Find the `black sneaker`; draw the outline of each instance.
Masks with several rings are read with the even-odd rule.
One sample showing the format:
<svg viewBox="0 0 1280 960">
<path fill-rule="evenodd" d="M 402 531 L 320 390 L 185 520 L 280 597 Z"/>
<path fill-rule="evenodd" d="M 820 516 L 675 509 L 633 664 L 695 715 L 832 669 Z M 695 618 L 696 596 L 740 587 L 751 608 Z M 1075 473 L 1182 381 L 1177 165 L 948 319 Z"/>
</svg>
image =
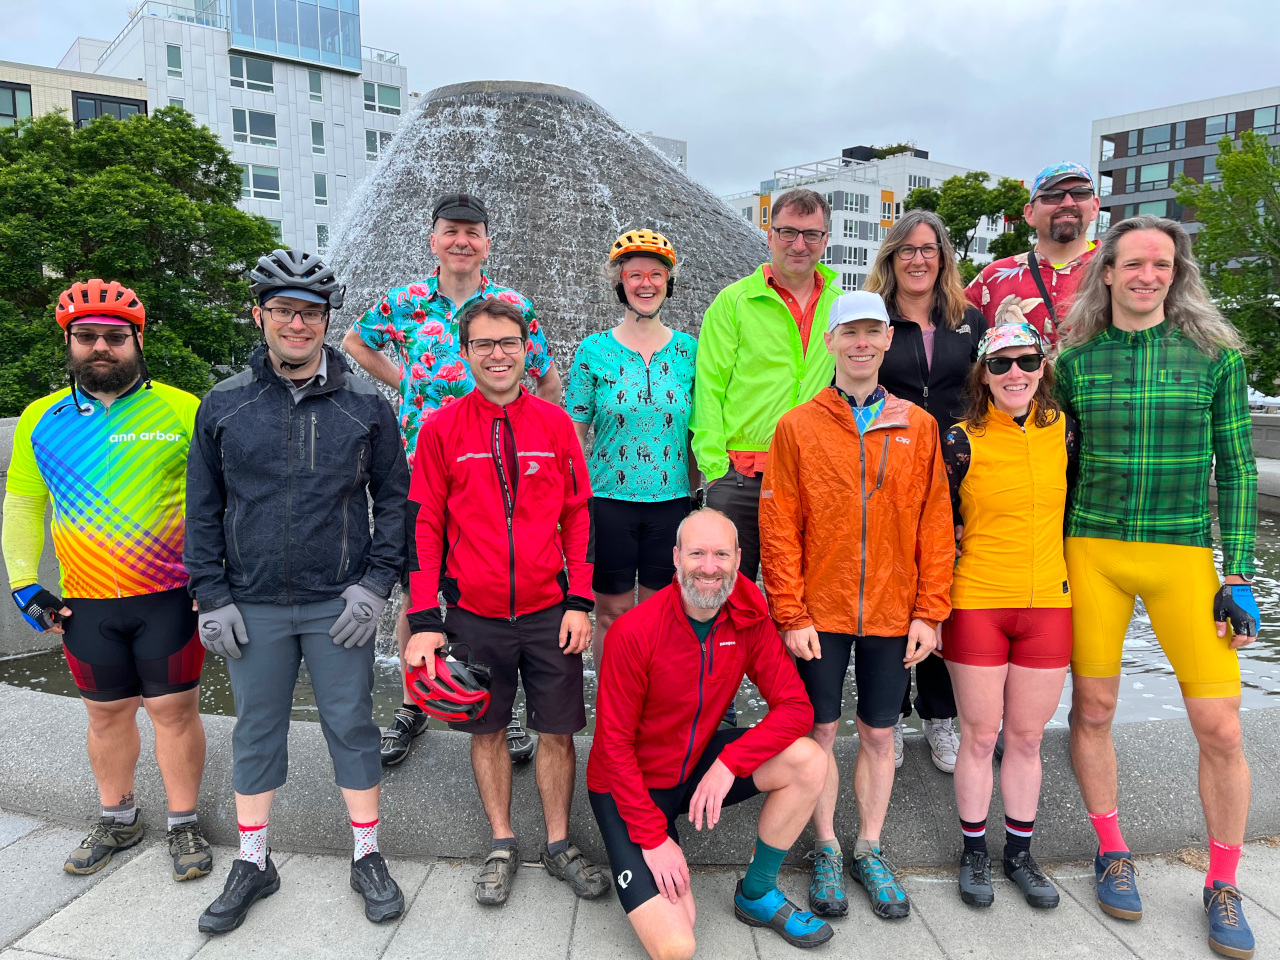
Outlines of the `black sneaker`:
<svg viewBox="0 0 1280 960">
<path fill-rule="evenodd" d="M 381 764 L 385 767 L 397 765 L 406 758 L 413 740 L 427 729 L 429 719 L 426 713 L 419 709 L 402 706 L 394 711 L 391 724 L 382 733 L 380 748 Z"/>
<path fill-rule="evenodd" d="M 351 888 L 361 894 L 365 903 L 365 915 L 369 921 L 376 923 L 396 918 L 403 913 L 405 903 L 403 893 L 389 873 L 385 860 L 379 852 L 375 851 L 352 863 L 350 881 Z"/>
<path fill-rule="evenodd" d="M 201 833 L 197 821 L 190 821 L 169 829 L 167 835 L 168 848 L 173 861 L 173 876 L 175 881 L 183 881 L 204 876 L 211 872 L 213 860 L 210 846 Z"/>
<path fill-rule="evenodd" d="M 961 899 L 964 903 L 981 908 L 990 907 L 994 902 L 994 890 L 992 882 L 990 856 L 985 852 L 965 852 L 962 857 L 959 873 L 959 886 Z"/>
<path fill-rule="evenodd" d="M 265 869 L 259 869 L 256 864 L 238 858 L 234 860 L 222 893 L 203 913 L 199 919 L 198 928 L 201 933 L 217 934 L 229 932 L 238 928 L 244 921 L 250 908 L 255 902 L 276 892 L 280 886 L 279 876 L 268 853 Z"/>
<path fill-rule="evenodd" d="M 115 853 L 134 846 L 143 839 L 144 831 L 139 811 L 133 824 L 118 824 L 112 816 L 103 816 L 76 849 L 70 853 L 64 864 L 65 872 L 77 875 L 86 875 L 94 873 L 106 867 Z"/>
<path fill-rule="evenodd" d="M 518 718 L 513 716 L 506 729 L 506 740 L 509 754 L 513 762 L 520 763 L 527 762 L 532 759 L 536 751 L 537 741 L 525 731 Z"/>
<path fill-rule="evenodd" d="M 1060 901 L 1059 893 L 1053 883 L 1042 871 L 1028 850 L 1022 850 L 1011 861 L 1008 857 L 1003 858 L 1003 867 L 1005 875 L 1020 887 L 1028 904 L 1034 907 L 1044 909 L 1056 908 Z"/>
</svg>

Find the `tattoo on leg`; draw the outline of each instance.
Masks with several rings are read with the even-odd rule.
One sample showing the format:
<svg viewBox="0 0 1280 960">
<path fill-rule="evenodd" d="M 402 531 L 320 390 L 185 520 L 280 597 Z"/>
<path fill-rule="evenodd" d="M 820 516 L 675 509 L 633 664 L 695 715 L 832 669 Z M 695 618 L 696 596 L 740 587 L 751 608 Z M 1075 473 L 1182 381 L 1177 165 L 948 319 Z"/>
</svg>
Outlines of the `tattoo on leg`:
<svg viewBox="0 0 1280 960">
<path fill-rule="evenodd" d="M 132 805 L 135 801 L 135 796 L 133 792 L 122 795 L 119 804 L 121 806 L 125 806 Z"/>
</svg>

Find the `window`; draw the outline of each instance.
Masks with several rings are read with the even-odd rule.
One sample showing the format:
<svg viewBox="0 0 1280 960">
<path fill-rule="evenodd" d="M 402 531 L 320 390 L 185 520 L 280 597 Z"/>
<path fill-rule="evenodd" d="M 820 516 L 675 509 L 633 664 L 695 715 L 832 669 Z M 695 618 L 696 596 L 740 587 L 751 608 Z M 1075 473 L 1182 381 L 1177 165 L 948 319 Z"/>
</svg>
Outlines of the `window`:
<svg viewBox="0 0 1280 960">
<path fill-rule="evenodd" d="M 870 199 L 868 195 L 857 194 L 853 198 L 854 200 L 853 211 L 857 213 L 865 214 L 869 213 L 870 207 Z"/>
<path fill-rule="evenodd" d="M 1143 129 L 1142 134 L 1142 153 L 1146 154 L 1170 150 L 1171 130 L 1171 124 L 1164 124 Z"/>
<path fill-rule="evenodd" d="M 312 151 L 314 155 L 325 155 L 326 151 L 325 142 L 325 129 L 323 121 L 311 120 L 311 129 Z"/>
<path fill-rule="evenodd" d="M 78 127 L 84 127 L 97 118 L 103 116 L 109 116 L 119 119 L 126 119 L 131 116 L 145 114 L 146 106 L 145 101 L 107 97 L 91 94 L 73 92 L 73 119 Z"/>
<path fill-rule="evenodd" d="M 1147 164 L 1139 168 L 1138 185 L 1139 191 L 1148 191 L 1168 186 L 1170 179 L 1170 163 Z"/>
<path fill-rule="evenodd" d="M 761 206 L 761 226 L 767 227 L 769 223 L 769 214 L 770 210 L 769 205 L 766 204 Z"/>
<path fill-rule="evenodd" d="M 1204 167 L 1202 181 L 1204 183 L 1209 183 L 1220 182 L 1222 178 L 1221 174 L 1218 170 L 1216 165 L 1217 155 L 1204 157 Z"/>
<path fill-rule="evenodd" d="M 273 65 L 270 61 L 236 55 L 230 57 L 231 86 L 259 92 L 274 93 Z"/>
<path fill-rule="evenodd" d="M 1174 143 L 1174 149 L 1179 149 L 1186 146 L 1186 122 L 1182 121 L 1175 124 Z"/>
<path fill-rule="evenodd" d="M 1137 151 L 1138 139 L 1138 130 L 1130 130 L 1127 135 L 1127 154 L 1132 155 Z"/>
<path fill-rule="evenodd" d="M 1099 180 L 1099 197 L 1106 197 L 1112 195 L 1113 189 L 1113 176 L 1108 173 L 1101 173 Z"/>
<path fill-rule="evenodd" d="M 1099 212 L 1096 222 L 1097 235 L 1100 237 L 1105 234 L 1111 225 L 1112 214 L 1110 210 L 1104 209 Z"/>
<path fill-rule="evenodd" d="M 1253 130 L 1258 134 L 1269 135 L 1280 132 L 1280 127 L 1277 126 L 1277 106 L 1255 110 Z"/>
<path fill-rule="evenodd" d="M 376 161 L 392 140 L 393 133 L 385 131 L 366 130 L 366 158 L 371 161 Z"/>
<path fill-rule="evenodd" d="M 894 205 L 892 201 L 881 201 L 881 214 L 880 218 L 882 221 L 887 220 L 892 220 L 894 213 Z"/>
<path fill-rule="evenodd" d="M 1149 215 L 1163 217 L 1168 215 L 1168 201 L 1164 200 L 1141 203 L 1137 205 L 1136 211 L 1138 216 Z"/>
<path fill-rule="evenodd" d="M 856 239 L 857 233 L 857 221 L 847 219 L 843 221 L 843 237 L 846 239 Z"/>
<path fill-rule="evenodd" d="M 364 89 L 364 107 L 365 111 L 378 112 L 391 115 L 401 115 L 401 92 L 399 86 L 392 86 L 365 81 L 363 85 Z"/>
<path fill-rule="evenodd" d="M 233 108 L 233 141 L 268 147 L 277 147 L 276 124 L 275 115 L 266 113 L 238 108 Z"/>
<path fill-rule="evenodd" d="M 166 44 L 167 76 L 173 78 L 182 78 L 183 74 L 182 51 L 181 46 L 174 44 Z"/>
<path fill-rule="evenodd" d="M 282 222 L 281 220 L 267 219 L 267 222 L 272 228 L 275 240 L 279 243 L 283 243 Z"/>
<path fill-rule="evenodd" d="M 316 249 L 318 254 L 324 254 L 327 250 L 329 243 L 329 226 L 326 224 L 316 224 Z"/>
<path fill-rule="evenodd" d="M 1104 161 L 1112 159 L 1115 155 L 1115 139 L 1108 137 L 1104 137 L 1101 141 L 1101 155 L 1100 159 Z"/>
<path fill-rule="evenodd" d="M 170 106 L 174 106 L 185 109 L 184 101 L 182 98 L 178 98 L 170 97 L 168 101 Z"/>
<path fill-rule="evenodd" d="M 1125 193 L 1134 192 L 1136 185 L 1136 181 L 1137 167 L 1130 167 L 1125 170 Z"/>
<path fill-rule="evenodd" d="M 857 274 L 847 273 L 841 273 L 841 287 L 843 291 L 848 292 L 854 291 L 858 289 L 857 278 Z"/>
<path fill-rule="evenodd" d="M 988 238 L 984 236 L 977 236 L 975 240 L 976 254 L 979 255 L 984 255 L 987 253 L 988 243 Z"/>
<path fill-rule="evenodd" d="M 1236 113 L 1207 117 L 1205 129 L 1206 140 L 1211 137 L 1219 138 L 1224 135 L 1234 134 L 1236 125 Z"/>
<path fill-rule="evenodd" d="M 266 200 L 280 200 L 279 168 L 274 167 L 240 163 L 242 174 L 242 198 L 252 198 Z"/>
<path fill-rule="evenodd" d="M 868 248 L 864 247 L 856 247 L 851 249 L 851 256 L 848 262 L 858 266 L 866 266 L 868 262 Z"/>
<path fill-rule="evenodd" d="M 0 83 L 0 127 L 13 126 L 17 120 L 30 118 L 32 114 L 30 86 L 25 85 Z"/>
<path fill-rule="evenodd" d="M 308 70 L 309 98 L 311 102 L 323 102 L 322 72 L 318 70 Z"/>
<path fill-rule="evenodd" d="M 752 220 L 752 208 L 748 207 L 749 208 L 742 208 L 741 213 L 744 219 L 748 221 Z"/>
<path fill-rule="evenodd" d="M 327 181 L 327 175 L 324 173 L 313 173 L 314 191 L 314 203 L 318 206 L 328 206 Z"/>
<path fill-rule="evenodd" d="M 931 184 L 930 178 L 919 175 L 908 175 L 908 185 L 910 189 L 921 188 L 929 188 Z"/>
</svg>

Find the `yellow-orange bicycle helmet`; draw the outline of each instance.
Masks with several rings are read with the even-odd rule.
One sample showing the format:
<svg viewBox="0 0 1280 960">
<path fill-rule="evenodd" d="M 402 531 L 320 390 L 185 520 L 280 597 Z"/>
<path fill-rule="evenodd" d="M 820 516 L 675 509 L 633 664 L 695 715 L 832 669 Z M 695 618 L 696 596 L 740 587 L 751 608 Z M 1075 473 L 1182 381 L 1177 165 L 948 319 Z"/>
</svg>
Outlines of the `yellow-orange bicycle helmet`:
<svg viewBox="0 0 1280 960">
<path fill-rule="evenodd" d="M 665 236 L 647 229 L 630 230 L 617 238 L 611 248 L 609 259 L 613 261 L 629 255 L 646 255 L 655 257 L 666 262 L 669 268 L 675 269 L 676 257 L 673 246 Z"/>
</svg>

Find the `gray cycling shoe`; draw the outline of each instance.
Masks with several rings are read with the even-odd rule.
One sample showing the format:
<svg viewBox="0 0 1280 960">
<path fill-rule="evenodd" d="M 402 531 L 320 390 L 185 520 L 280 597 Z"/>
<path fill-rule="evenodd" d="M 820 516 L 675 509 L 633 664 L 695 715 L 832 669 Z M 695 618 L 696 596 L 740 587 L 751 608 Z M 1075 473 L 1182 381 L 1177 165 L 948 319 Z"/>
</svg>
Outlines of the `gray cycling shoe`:
<svg viewBox="0 0 1280 960">
<path fill-rule="evenodd" d="M 519 866 L 518 851 L 514 848 L 499 848 L 491 851 L 485 861 L 481 872 L 473 878 L 475 900 L 482 905 L 495 906 L 504 904 L 508 898 Z"/>
<path fill-rule="evenodd" d="M 972 906 L 983 908 L 990 907 L 994 902 L 994 891 L 991 872 L 991 862 L 988 854 L 980 852 L 965 852 L 962 857 L 959 872 L 959 883 L 960 895 L 963 902 Z"/>
<path fill-rule="evenodd" d="M 1060 895 L 1053 883 L 1044 873 L 1027 850 L 1021 850 L 1013 860 L 1003 858 L 1003 868 L 1007 877 L 1020 887 L 1028 904 L 1036 908 L 1047 909 L 1057 908 L 1060 901 Z"/>
</svg>

